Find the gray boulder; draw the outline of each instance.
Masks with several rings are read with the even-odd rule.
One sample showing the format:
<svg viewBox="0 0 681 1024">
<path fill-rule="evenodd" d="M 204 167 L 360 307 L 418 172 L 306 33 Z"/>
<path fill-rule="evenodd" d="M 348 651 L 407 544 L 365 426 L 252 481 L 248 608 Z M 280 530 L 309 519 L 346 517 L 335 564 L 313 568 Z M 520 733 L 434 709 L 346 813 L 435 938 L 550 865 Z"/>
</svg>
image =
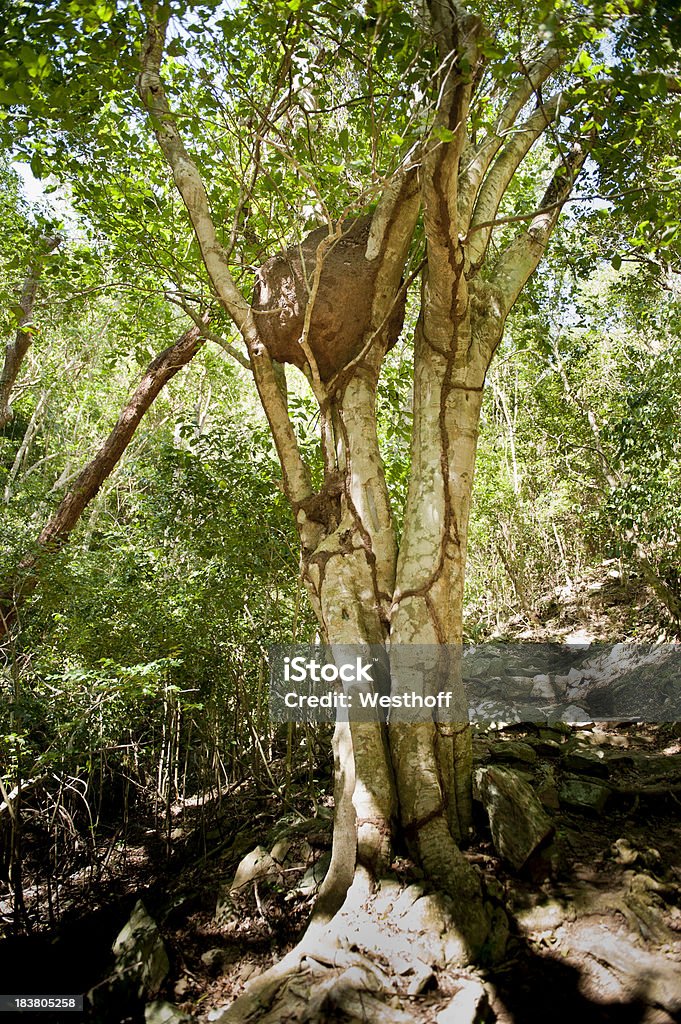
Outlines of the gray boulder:
<svg viewBox="0 0 681 1024">
<path fill-rule="evenodd" d="M 554 827 L 530 785 L 511 769 L 493 766 L 478 769 L 475 774 L 476 789 L 480 799 L 487 811 L 495 849 L 516 869 L 521 869 L 530 857 L 553 833 Z"/>
<path fill-rule="evenodd" d="M 169 971 L 169 959 L 158 927 L 140 899 L 135 906 L 130 918 L 113 943 L 113 952 L 116 959 L 115 976 L 127 985 L 134 988 L 140 997 L 152 997 L 157 994 Z"/>
</svg>

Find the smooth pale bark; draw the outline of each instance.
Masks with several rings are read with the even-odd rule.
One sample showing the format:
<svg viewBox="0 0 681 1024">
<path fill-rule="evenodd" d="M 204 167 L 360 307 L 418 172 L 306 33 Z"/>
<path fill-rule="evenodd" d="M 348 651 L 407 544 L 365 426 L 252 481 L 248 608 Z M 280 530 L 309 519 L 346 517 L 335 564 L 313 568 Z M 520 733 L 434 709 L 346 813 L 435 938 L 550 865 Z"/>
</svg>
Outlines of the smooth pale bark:
<svg viewBox="0 0 681 1024">
<path fill-rule="evenodd" d="M 558 98 L 530 117 L 518 135 L 504 139 L 537 83 L 547 79 L 559 62 L 552 50 L 532 71 L 530 84 L 520 83 L 503 108 L 497 134 L 472 152 L 464 134 L 482 30 L 479 20 L 457 4 L 435 1 L 429 5 L 442 63 L 436 124 L 455 133 L 447 147 L 431 142 L 425 149 L 421 175 L 428 267 L 423 279 L 421 313 L 416 332 L 414 366 L 414 419 L 410 484 L 399 556 L 390 636 L 391 644 L 462 644 L 465 562 L 479 419 L 486 372 L 501 337 L 507 314 L 539 261 L 584 155 L 573 153 L 567 169 L 560 167 L 543 199 L 542 210 L 502 253 L 483 279 L 479 272 L 486 262 L 491 231 L 486 222 L 493 218 L 513 175 L 532 145 L 563 107 Z M 464 896 L 471 912 L 463 925 L 474 947 L 485 925 L 480 888 L 457 847 L 471 830 L 471 746 L 462 681 L 453 658 L 455 701 L 462 710 L 462 722 L 391 726 L 390 739 L 403 827 L 414 851 L 430 875 L 456 898 Z"/>
<path fill-rule="evenodd" d="M 59 236 L 42 238 L 30 261 L 27 275 L 23 285 L 19 304 L 21 312 L 15 337 L 7 342 L 3 367 L 0 376 L 0 431 L 10 422 L 13 414 L 11 404 L 13 390 L 24 360 L 32 342 L 33 333 L 30 326 L 34 310 L 44 258 L 62 243 Z"/>
<path fill-rule="evenodd" d="M 37 581 L 36 570 L 45 553 L 57 550 L 65 544 L 89 504 L 97 494 L 127 449 L 142 419 L 166 384 L 193 359 L 205 342 L 199 327 L 195 325 L 187 330 L 176 343 L 167 348 L 152 361 L 109 435 L 95 455 L 80 472 L 55 512 L 39 535 L 36 550 L 23 558 L 19 565 L 16 580 L 5 586 L 0 594 L 0 635 L 8 630 L 16 616 L 19 605 L 34 588 Z M 208 323 L 208 315 L 203 319 Z"/>
</svg>

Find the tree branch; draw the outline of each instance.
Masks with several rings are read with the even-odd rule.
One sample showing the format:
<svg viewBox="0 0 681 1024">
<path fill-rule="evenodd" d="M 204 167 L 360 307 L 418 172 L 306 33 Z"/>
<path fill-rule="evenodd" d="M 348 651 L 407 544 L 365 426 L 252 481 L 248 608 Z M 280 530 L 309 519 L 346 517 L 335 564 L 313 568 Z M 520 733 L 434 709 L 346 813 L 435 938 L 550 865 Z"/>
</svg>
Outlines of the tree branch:
<svg viewBox="0 0 681 1024">
<path fill-rule="evenodd" d="M 561 66 L 564 60 L 564 53 L 549 46 L 523 75 L 502 109 L 493 128 L 481 143 L 471 151 L 469 159 L 461 169 L 459 185 L 460 193 L 459 215 L 465 226 L 469 223 L 480 186 L 494 158 L 504 143 L 507 133 L 513 129 L 516 119 L 523 108 L 542 86 Z"/>
<path fill-rule="evenodd" d="M 218 297 L 242 333 L 254 330 L 251 323 L 250 306 L 238 289 L 231 276 L 224 248 L 217 237 L 204 184 L 199 172 L 184 145 L 166 97 L 160 75 L 168 18 L 159 15 L 159 4 L 152 4 L 147 27 L 147 34 L 141 52 L 141 71 L 137 82 L 139 96 L 149 113 L 156 137 L 163 154 L 171 169 L 175 183 L 186 207 L 208 272 L 218 292 Z"/>
<path fill-rule="evenodd" d="M 178 306 L 193 320 L 195 324 L 201 328 L 203 338 L 216 344 L 222 348 L 234 359 L 246 369 L 251 370 L 251 364 L 248 358 L 245 356 L 221 335 L 209 330 L 205 324 L 204 318 L 191 306 L 180 297 L 176 297 L 169 293 L 166 293 L 167 300 Z"/>
<path fill-rule="evenodd" d="M 535 270 L 543 255 L 562 208 L 568 198 L 587 155 L 587 147 L 575 144 L 564 162 L 560 162 L 544 195 L 539 212 L 535 214 L 528 228 L 518 234 L 501 254 L 491 271 L 490 282 L 496 290 L 501 303 L 500 314 L 504 319 L 514 304 L 526 282 Z"/>
<path fill-rule="evenodd" d="M 0 376 L 0 429 L 4 428 L 12 419 L 11 401 L 13 389 L 27 352 L 32 342 L 32 331 L 30 326 L 36 299 L 43 259 L 62 243 L 61 236 L 41 237 L 35 252 L 31 256 L 19 303 L 20 313 L 15 338 L 7 343 L 4 362 Z"/>
<path fill-rule="evenodd" d="M 570 105 L 570 97 L 564 93 L 558 93 L 545 103 L 513 133 L 484 179 L 475 204 L 468 231 L 468 236 L 475 232 L 478 236 L 470 241 L 469 256 L 473 268 L 480 266 L 487 250 L 497 210 L 514 175 L 530 150 L 546 129 Z"/>
<path fill-rule="evenodd" d="M 141 71 L 138 77 L 138 94 L 149 114 L 159 146 L 172 172 L 176 185 L 186 207 L 200 248 L 204 263 L 219 300 L 229 314 L 245 340 L 250 356 L 251 367 L 262 404 L 271 428 L 282 468 L 286 493 L 295 505 L 313 493 L 308 469 L 302 459 L 283 395 L 278 386 L 270 357 L 258 334 L 251 307 L 237 287 L 230 273 L 226 251 L 217 236 L 204 184 L 197 167 L 185 147 L 166 97 L 160 74 L 168 17 L 155 2 L 150 5 L 146 37 L 141 50 Z"/>
<path fill-rule="evenodd" d="M 422 186 L 425 233 L 428 247 L 429 281 L 432 296 L 438 296 L 432 310 L 436 317 L 449 318 L 458 292 L 463 260 L 460 250 L 458 212 L 458 183 L 460 159 L 466 143 L 466 128 L 475 72 L 479 59 L 479 38 L 482 28 L 480 19 L 468 13 L 455 0 L 431 0 L 429 7 L 434 31 L 442 61 L 433 130 L 424 148 L 422 162 Z"/>
</svg>

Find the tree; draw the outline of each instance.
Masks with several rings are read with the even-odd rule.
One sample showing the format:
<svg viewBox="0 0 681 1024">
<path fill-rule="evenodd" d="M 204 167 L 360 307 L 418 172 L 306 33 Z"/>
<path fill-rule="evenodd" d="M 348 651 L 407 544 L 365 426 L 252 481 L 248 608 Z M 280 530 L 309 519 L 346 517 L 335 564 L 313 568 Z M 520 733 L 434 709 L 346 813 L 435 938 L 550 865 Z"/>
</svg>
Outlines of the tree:
<svg viewBox="0 0 681 1024">
<path fill-rule="evenodd" d="M 148 4 L 137 89 L 188 215 L 211 288 L 245 342 L 256 386 L 275 442 L 300 540 L 302 576 L 324 637 L 331 644 L 460 644 L 467 536 L 480 409 L 486 374 L 511 309 L 537 266 L 590 150 L 608 134 L 612 112 L 635 102 L 650 111 L 658 76 L 648 67 L 619 74 L 606 57 L 622 22 L 641 6 L 638 2 L 496 4 L 430 0 L 425 6 L 386 2 L 345 14 L 332 5 L 294 2 L 244 5 L 226 13 L 213 5 Z M 471 742 L 468 727 L 431 721 L 417 725 L 337 724 L 333 741 L 336 771 L 334 853 L 316 911 L 320 922 L 333 916 L 356 879 L 384 872 L 391 863 L 397 820 L 410 848 L 436 886 L 454 898 L 468 957 L 483 952 L 495 914 L 459 848 L 471 828 Z M 399 546 L 379 446 L 374 402 L 383 360 L 399 329 L 405 293 L 418 277 L 421 292 L 414 342 L 413 418 L 409 488 Z M 304 371 L 319 405 L 322 465 L 320 482 L 301 451 L 273 359 L 294 362 Z M 299 243 L 261 266 L 251 300 L 247 276 L 281 236 L 284 245 L 296 233 Z M 116 32 L 127 12 L 134 31 L 138 12 L 124 5 L 116 10 Z M 668 95 L 677 82 L 661 64 Z M 300 238 L 315 217 L 324 228 Z M 174 15 L 184 30 L 169 32 Z"/>
<path fill-rule="evenodd" d="M 172 345 L 159 354 L 150 364 L 130 399 L 121 412 L 112 430 L 97 452 L 78 474 L 54 513 L 38 535 L 36 549 L 22 558 L 15 578 L 6 585 L 4 592 L 0 593 L 0 636 L 4 635 L 13 623 L 18 605 L 37 584 L 36 570 L 45 554 L 52 554 L 66 542 L 78 523 L 85 509 L 97 494 L 123 455 L 143 417 L 168 381 L 193 359 L 205 341 L 202 331 L 207 329 L 208 317 L 204 316 L 202 325 L 193 325 Z"/>
<path fill-rule="evenodd" d="M 560 73 L 592 67 L 586 52 L 574 65 L 575 37 L 553 39 L 548 47 L 525 46 L 508 84 L 488 79 L 489 57 L 500 55 L 478 15 L 455 3 L 429 3 L 427 20 L 419 25 L 433 58 L 433 115 L 426 134 L 387 179 L 371 217 L 366 251 L 377 281 L 363 333 L 346 346 L 346 363 L 329 371 L 321 318 L 315 318 L 315 303 L 324 287 L 324 260 L 343 235 L 343 223 L 330 223 L 307 267 L 311 284 L 297 341 L 320 408 L 326 477 L 316 493 L 300 454 L 257 316 L 232 279 L 198 167 L 186 148 L 164 90 L 161 71 L 169 8 L 151 5 L 138 89 L 192 222 L 212 285 L 247 344 L 258 390 L 279 450 L 286 490 L 299 528 L 304 578 L 326 640 L 337 643 L 458 644 L 462 639 L 462 611 L 466 542 L 480 407 L 486 371 L 501 337 L 507 315 L 539 261 L 583 162 L 596 125 L 583 115 L 584 100 L 560 89 L 544 101 L 541 91 Z M 336 823 L 332 864 L 320 899 L 322 913 L 332 913 L 342 903 L 358 862 L 380 873 L 390 862 L 396 813 L 426 873 L 466 905 L 462 926 L 476 953 L 487 937 L 481 893 L 457 846 L 470 827 L 471 740 L 467 727 L 434 723 L 390 728 L 387 738 L 381 725 L 338 725 L 336 732 Z M 400 548 L 396 546 L 376 432 L 374 400 L 382 359 L 391 341 L 386 325 L 399 296 L 406 259 L 421 209 L 423 213 L 427 265 L 422 275 L 421 304 L 415 339 L 413 438 L 410 484 Z M 582 116 L 571 119 L 572 140 L 561 139 L 559 160 L 534 213 L 508 219 L 528 223 L 499 246 L 491 242 L 499 211 L 533 145 L 545 137 L 561 113 L 580 104 Z M 493 92 L 491 116 L 483 128 L 479 104 L 483 83 Z M 598 34 L 587 20 L 578 24 L 582 40 Z"/>
</svg>

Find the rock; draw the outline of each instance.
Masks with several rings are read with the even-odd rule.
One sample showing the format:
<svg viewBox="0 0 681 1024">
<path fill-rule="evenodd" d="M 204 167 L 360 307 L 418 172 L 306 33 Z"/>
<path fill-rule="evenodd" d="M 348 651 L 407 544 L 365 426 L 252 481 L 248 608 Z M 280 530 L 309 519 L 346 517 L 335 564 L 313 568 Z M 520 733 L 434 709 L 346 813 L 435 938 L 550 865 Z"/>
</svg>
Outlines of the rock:
<svg viewBox="0 0 681 1024">
<path fill-rule="evenodd" d="M 305 864 L 309 864 L 316 854 L 312 846 L 307 840 L 304 840 L 300 843 L 299 848 L 298 859 Z"/>
<path fill-rule="evenodd" d="M 553 678 L 553 682 L 556 695 L 564 695 L 568 686 L 568 675 L 555 675 Z"/>
<path fill-rule="evenodd" d="M 515 868 L 520 870 L 532 854 L 555 830 L 530 785 L 510 769 L 497 767 L 477 768 L 475 779 L 481 799 L 488 813 L 494 846 L 499 854 Z"/>
<path fill-rule="evenodd" d="M 511 740 L 494 743 L 490 749 L 491 756 L 493 761 L 506 762 L 513 762 L 515 761 L 527 764 L 534 764 L 537 760 L 537 753 L 531 745 L 522 741 Z"/>
<path fill-rule="evenodd" d="M 224 950 L 220 948 L 213 948 L 201 954 L 201 961 L 210 969 L 215 969 L 220 967 L 224 960 Z"/>
<path fill-rule="evenodd" d="M 331 859 L 331 854 L 328 850 L 314 863 L 308 868 L 295 891 L 300 894 L 307 895 L 311 895 L 315 893 L 321 884 L 328 870 Z"/>
<path fill-rule="evenodd" d="M 474 761 L 479 763 L 489 761 L 491 756 L 489 739 L 485 736 L 474 735 L 472 739 L 473 745 L 473 753 Z"/>
<path fill-rule="evenodd" d="M 486 727 L 500 729 L 525 722 L 546 723 L 546 714 L 534 705 L 519 702 L 511 700 L 490 700 L 475 701 L 470 708 L 470 720 Z"/>
<path fill-rule="evenodd" d="M 604 811 L 612 792 L 609 786 L 595 779 L 591 779 L 574 776 L 566 776 L 563 780 L 559 790 L 559 800 L 567 806 L 577 810 L 600 814 Z"/>
<path fill-rule="evenodd" d="M 532 742 L 534 747 L 539 757 L 558 757 L 562 752 L 562 745 L 553 739 L 537 739 Z"/>
<path fill-rule="evenodd" d="M 530 693 L 531 698 L 549 701 L 554 701 L 556 694 L 555 689 L 550 677 L 545 674 L 540 674 L 534 677 L 534 684 Z"/>
<path fill-rule="evenodd" d="M 551 810 L 558 810 L 560 805 L 558 790 L 553 769 L 548 765 L 543 767 L 542 777 L 538 779 L 534 788 L 537 796 L 543 806 Z"/>
<path fill-rule="evenodd" d="M 287 839 L 281 839 L 274 845 L 270 853 L 270 855 L 273 861 L 280 865 L 286 861 L 292 846 L 292 842 Z"/>
<path fill-rule="evenodd" d="M 145 1006 L 145 1024 L 189 1024 L 191 1018 L 176 1006 L 168 1002 L 160 1001 L 155 1001 Z"/>
<path fill-rule="evenodd" d="M 502 906 L 486 903 L 486 911 L 489 925 L 489 929 L 485 951 L 487 964 L 498 964 L 505 958 L 510 933 L 508 916 Z M 467 962 L 465 959 L 462 963 L 470 962 L 470 954 Z"/>
<path fill-rule="evenodd" d="M 309 1022 L 316 1022 L 336 1020 L 347 1020 L 369 1024 L 413 1024 L 413 1017 L 379 996 L 383 996 L 382 986 L 377 989 L 372 980 L 372 973 L 361 966 L 352 966 L 339 975 L 330 977 L 318 982 L 309 996 L 302 1019 Z M 291 1019 L 287 1013 L 286 1020 Z"/>
<path fill-rule="evenodd" d="M 552 724 L 559 722 L 576 725 L 588 725 L 593 724 L 589 715 L 584 709 L 573 704 L 569 704 L 566 706 L 562 706 L 549 714 L 549 723 Z"/>
<path fill-rule="evenodd" d="M 142 902 L 138 901 L 134 908 L 130 918 L 116 939 L 112 947 L 116 961 L 115 974 L 122 982 L 134 988 L 140 997 L 154 996 L 159 990 L 169 971 L 169 959 L 158 926 L 148 913 Z"/>
<path fill-rule="evenodd" d="M 466 979 L 460 981 L 460 988 L 446 1006 L 435 1017 L 437 1024 L 481 1024 L 488 1019 L 489 1005 L 487 993 L 482 983 L 475 979 Z"/>
<path fill-rule="evenodd" d="M 631 751 L 629 755 L 635 769 L 640 775 L 650 777 L 650 783 L 659 782 L 659 777 L 679 776 L 681 772 L 681 759 L 678 754 L 673 755 L 667 754 L 650 754 L 639 751 Z M 658 779 L 653 778 L 658 775 Z"/>
<path fill-rule="evenodd" d="M 238 865 L 236 873 L 230 888 L 231 893 L 237 892 L 252 882 L 271 875 L 276 875 L 278 871 L 277 864 L 267 850 L 263 846 L 258 846 L 245 856 Z"/>
<path fill-rule="evenodd" d="M 583 771 L 593 775 L 605 777 L 610 773 L 605 753 L 601 749 L 581 746 L 566 751 L 563 757 L 564 766 L 573 771 Z"/>
<path fill-rule="evenodd" d="M 553 741 L 560 745 L 565 741 L 565 738 L 571 734 L 571 730 L 570 726 L 563 722 L 559 721 L 554 721 L 549 725 L 543 725 L 538 728 L 538 736 L 541 741 Z"/>
</svg>

